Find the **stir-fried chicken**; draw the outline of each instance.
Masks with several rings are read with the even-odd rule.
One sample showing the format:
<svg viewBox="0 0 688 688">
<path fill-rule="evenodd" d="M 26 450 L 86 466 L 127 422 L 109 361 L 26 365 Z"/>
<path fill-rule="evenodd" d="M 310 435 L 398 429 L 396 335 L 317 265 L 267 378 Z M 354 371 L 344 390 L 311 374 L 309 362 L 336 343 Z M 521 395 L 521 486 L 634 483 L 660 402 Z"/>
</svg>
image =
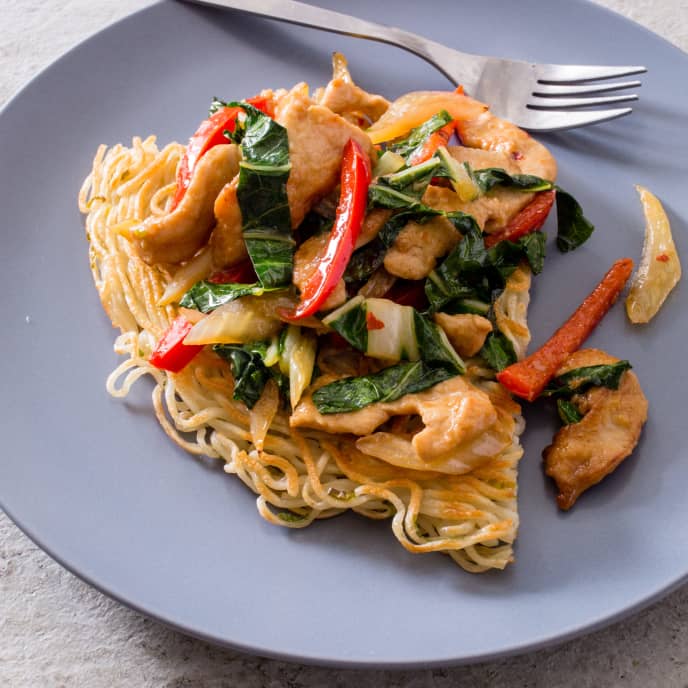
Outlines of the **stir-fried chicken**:
<svg viewBox="0 0 688 688">
<path fill-rule="evenodd" d="M 206 242 L 211 231 L 213 223 L 213 209 L 216 197 L 225 184 L 238 173 L 240 154 L 238 146 L 231 144 L 214 146 L 200 160 L 184 197 L 175 210 L 163 216 L 152 216 L 139 228 L 132 233 L 131 238 L 138 253 L 148 264 L 169 263 L 177 263 L 191 258 Z"/>
<path fill-rule="evenodd" d="M 498 412 L 487 394 L 473 385 L 463 376 L 456 376 L 425 391 L 406 395 L 395 401 L 375 403 L 357 411 L 324 415 L 317 411 L 310 394 L 304 395 L 291 416 L 290 423 L 293 427 L 309 427 L 332 433 L 349 433 L 362 436 L 355 445 L 362 451 L 394 464 L 412 468 L 428 469 L 449 473 L 465 473 L 502 451 L 510 443 L 513 422 L 508 414 Z M 395 447 L 395 437 L 392 433 L 374 431 L 393 416 L 419 415 L 424 427 L 410 439 L 404 438 L 404 450 L 400 453 L 387 450 Z M 322 377 L 314 388 L 332 380 Z"/>
<path fill-rule="evenodd" d="M 214 211 L 217 222 L 216 226 L 211 235 L 210 242 L 214 265 L 219 268 L 234 265 L 247 257 L 248 253 L 243 238 L 242 217 L 237 198 L 238 176 L 230 183 L 225 185 L 215 201 Z"/>
<path fill-rule="evenodd" d="M 309 96 L 307 84 L 299 84 L 277 102 L 275 116 L 276 121 L 287 129 L 289 141 L 289 155 L 291 167 L 287 184 L 287 193 L 293 228 L 297 227 L 314 204 L 334 189 L 338 182 L 343 149 L 350 137 L 359 143 L 367 154 L 372 154 L 373 149 L 368 136 L 360 129 L 325 107 L 315 104 Z M 216 225 L 211 242 L 214 262 L 218 268 L 240 261 L 245 255 L 242 248 L 236 246 L 242 239 L 241 215 L 236 198 L 236 180 L 223 191 L 215 206 Z"/>
<path fill-rule="evenodd" d="M 461 238 L 448 220 L 439 216 L 424 224 L 410 222 L 401 231 L 385 257 L 385 268 L 393 275 L 408 279 L 423 279 L 434 269 L 437 259 L 449 252 Z M 454 190 L 443 186 L 429 185 L 424 195 L 423 202 L 430 207 L 446 211 L 461 211 L 474 217 L 480 228 L 489 233 L 497 231 L 502 228 L 533 199 L 533 195 L 506 188 L 496 188 L 472 201 L 462 201 Z M 474 170 L 494 167 L 503 169 L 511 175 L 525 172 L 521 161 L 499 150 L 486 150 L 464 146 L 451 146 L 447 149 L 457 161 L 469 163 Z M 552 168 L 542 164 L 538 167 L 552 173 Z"/>
<path fill-rule="evenodd" d="M 296 86 L 277 104 L 275 120 L 287 129 L 289 138 L 289 153 L 291 168 L 287 185 L 287 191 L 293 227 L 297 227 L 314 204 L 333 189 L 338 184 L 343 148 L 349 139 L 353 138 L 369 156 L 373 154 L 373 147 L 367 134 L 327 108 L 314 103 L 309 96 L 306 84 Z"/>
<path fill-rule="evenodd" d="M 389 102 L 384 97 L 366 92 L 355 84 L 349 72 L 346 59 L 342 54 L 334 52 L 333 57 L 333 78 L 324 89 L 318 89 L 314 95 L 314 100 L 319 104 L 342 116 L 349 121 L 364 128 L 379 119 L 389 107 Z"/>
<path fill-rule="evenodd" d="M 391 248 L 385 254 L 384 263 L 385 269 L 391 274 L 404 279 L 415 280 L 423 279 L 434 269 L 438 258 L 448 253 L 462 239 L 459 233 L 444 217 L 434 217 L 423 223 L 411 221 L 400 232 Z"/>
<path fill-rule="evenodd" d="M 556 180 L 557 168 L 556 161 L 547 148 L 531 137 L 528 133 L 512 123 L 497 117 L 487 110 L 474 119 L 462 120 L 457 120 L 456 125 L 462 144 L 467 147 L 497 152 L 509 157 L 518 162 L 521 171 L 525 174 L 531 174 L 552 181 Z"/>
<path fill-rule="evenodd" d="M 466 358 L 476 355 L 482 347 L 488 334 L 492 331 L 492 325 L 488 319 L 474 314 L 458 314 L 452 315 L 444 313 L 437 313 L 433 316 L 436 323 L 443 329 L 452 345 L 459 355 Z"/>
<path fill-rule="evenodd" d="M 564 426 L 554 436 L 553 443 L 543 451 L 546 474 L 555 479 L 560 492 L 557 498 L 558 505 L 565 510 L 570 509 L 582 493 L 614 470 L 635 448 L 647 416 L 648 404 L 637 378 L 633 372 L 627 371 L 622 374 L 619 388 L 615 390 L 602 387 L 594 387 L 573 397 L 572 401 L 584 415 L 581 421 Z M 616 363 L 620 360 L 597 349 L 585 349 L 572 354 L 557 374 L 561 375 L 573 369 L 595 365 Z"/>
</svg>

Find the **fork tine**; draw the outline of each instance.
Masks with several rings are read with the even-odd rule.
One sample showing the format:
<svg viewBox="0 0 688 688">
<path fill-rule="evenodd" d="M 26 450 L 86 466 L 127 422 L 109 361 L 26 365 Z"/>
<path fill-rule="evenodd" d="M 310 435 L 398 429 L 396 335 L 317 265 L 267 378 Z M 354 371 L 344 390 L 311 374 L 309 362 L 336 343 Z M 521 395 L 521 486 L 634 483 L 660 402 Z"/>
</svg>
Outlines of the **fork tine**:
<svg viewBox="0 0 688 688">
<path fill-rule="evenodd" d="M 566 98 L 531 98 L 527 104 L 528 108 L 548 110 L 549 109 L 556 109 L 594 106 L 601 105 L 607 105 L 638 100 L 638 94 L 625 94 L 627 95 L 594 97 Z"/>
<path fill-rule="evenodd" d="M 634 74 L 644 73 L 648 70 L 643 66 L 617 66 L 569 65 L 534 65 L 535 76 L 540 83 L 575 83 L 585 81 L 591 81 L 621 77 Z"/>
<path fill-rule="evenodd" d="M 537 85 L 533 95 L 543 97 L 586 95 L 639 87 L 643 84 L 637 79 L 637 81 L 617 82 L 598 84 L 565 85 L 543 84 Z"/>
<path fill-rule="evenodd" d="M 632 113 L 632 107 L 605 110 L 588 111 L 582 112 L 535 110 L 529 109 L 524 119 L 515 118 L 516 124 L 527 130 L 544 132 L 575 128 L 612 120 Z"/>
</svg>

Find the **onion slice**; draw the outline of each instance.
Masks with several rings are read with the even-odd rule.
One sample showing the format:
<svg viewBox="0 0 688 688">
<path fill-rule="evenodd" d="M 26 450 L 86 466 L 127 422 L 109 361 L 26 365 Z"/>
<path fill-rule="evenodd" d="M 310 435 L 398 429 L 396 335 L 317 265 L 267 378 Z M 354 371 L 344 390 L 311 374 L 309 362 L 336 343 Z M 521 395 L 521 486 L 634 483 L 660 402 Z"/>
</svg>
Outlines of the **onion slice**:
<svg viewBox="0 0 688 688">
<path fill-rule="evenodd" d="M 637 324 L 647 323 L 653 318 L 681 277 L 681 266 L 671 232 L 670 223 L 660 202 L 652 193 L 642 186 L 636 186 L 644 212 L 646 224 L 644 241 L 640 265 L 632 281 L 630 290 L 625 303 L 628 317 L 631 322 Z"/>
<path fill-rule="evenodd" d="M 211 273 L 212 267 L 212 255 L 209 249 L 205 248 L 176 271 L 170 281 L 167 285 L 163 294 L 157 303 L 158 306 L 163 306 L 171 303 L 180 301 L 182 297 L 193 285 L 207 277 Z"/>
<path fill-rule="evenodd" d="M 449 91 L 421 91 L 407 94 L 394 101 L 380 119 L 367 130 L 373 144 L 377 144 L 397 138 L 406 134 L 413 128 L 418 126 L 442 110 L 446 110 L 453 119 L 464 121 L 475 119 L 488 110 L 488 106 L 464 95 Z"/>
</svg>

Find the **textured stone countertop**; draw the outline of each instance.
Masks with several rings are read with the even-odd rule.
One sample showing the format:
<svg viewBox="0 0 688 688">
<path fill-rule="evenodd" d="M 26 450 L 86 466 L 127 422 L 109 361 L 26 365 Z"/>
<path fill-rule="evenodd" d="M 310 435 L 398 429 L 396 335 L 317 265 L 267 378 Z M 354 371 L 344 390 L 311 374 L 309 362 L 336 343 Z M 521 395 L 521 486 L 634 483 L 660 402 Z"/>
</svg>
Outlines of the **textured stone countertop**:
<svg viewBox="0 0 688 688">
<path fill-rule="evenodd" d="M 219 648 L 174 632 L 108 599 L 60 567 L 32 543 L 0 512 L 0 688 L 51 688 L 60 686 L 100 688 L 164 686 L 214 688 L 237 686 L 303 687 L 330 686 L 373 688 L 384 686 L 500 688 L 612 686 L 677 688 L 688 686 L 688 586 L 630 619 L 561 646 L 495 662 L 458 668 L 393 672 L 333 670 L 267 660 Z M 145 0 L 0 0 L 0 107 L 28 80 L 68 49 L 106 25 L 149 3 Z M 603 5 L 632 18 L 688 52 L 688 0 L 597 0 Z"/>
</svg>

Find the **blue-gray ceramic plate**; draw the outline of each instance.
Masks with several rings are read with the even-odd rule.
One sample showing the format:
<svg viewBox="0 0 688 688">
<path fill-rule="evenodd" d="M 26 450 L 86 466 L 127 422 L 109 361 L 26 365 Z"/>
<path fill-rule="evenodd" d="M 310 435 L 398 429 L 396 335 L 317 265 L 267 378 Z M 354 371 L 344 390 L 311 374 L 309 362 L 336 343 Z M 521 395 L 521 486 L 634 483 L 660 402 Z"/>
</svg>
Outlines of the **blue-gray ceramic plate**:
<svg viewBox="0 0 688 688">
<path fill-rule="evenodd" d="M 234 99 L 304 80 L 314 86 L 327 82 L 333 49 L 347 54 L 354 77 L 365 87 L 392 98 L 410 90 L 447 88 L 446 80 L 421 61 L 395 48 L 168 1 L 125 19 L 77 47 L 30 83 L 0 115 L 0 310 L 3 326 L 0 365 L 3 453 L 0 468 L 1 505 L 26 533 L 69 569 L 118 600 L 187 633 L 258 654 L 336 665 L 417 666 L 472 661 L 535 648 L 588 631 L 641 607 L 683 581 L 688 571 L 688 446 L 684 400 L 686 338 L 685 283 L 678 287 L 649 327 L 630 327 L 619 303 L 589 341 L 632 362 L 650 400 L 650 417 L 636 453 L 565 515 L 556 509 L 553 485 L 543 476 L 540 455 L 556 424 L 550 408 L 529 409 L 519 489 L 521 524 L 515 563 L 502 573 L 467 575 L 443 555 L 410 555 L 397 544 L 387 525 L 348 515 L 295 532 L 268 525 L 256 513 L 253 494 L 214 463 L 191 457 L 170 443 L 154 419 L 145 381 L 125 403 L 108 397 L 103 382 L 118 360 L 112 350 L 113 331 L 93 289 L 76 195 L 98 143 L 130 142 L 132 135 L 158 134 L 159 141 L 186 140 L 202 118 L 213 95 Z M 679 252 L 687 259 L 688 89 L 675 87 L 688 75 L 688 58 L 663 40 L 622 18 L 585 2 L 440 1 L 432 3 L 350 0 L 340 7 L 359 16 L 413 30 L 462 49 L 546 62 L 646 64 L 641 99 L 632 116 L 602 126 L 544 137 L 560 162 L 560 183 L 578 198 L 598 228 L 584 248 L 567 256 L 550 249 L 545 272 L 534 283 L 531 315 L 535 346 L 560 324 L 619 256 L 640 257 L 644 223 L 633 185 L 641 183 L 661 197 L 672 223 Z"/>
</svg>

